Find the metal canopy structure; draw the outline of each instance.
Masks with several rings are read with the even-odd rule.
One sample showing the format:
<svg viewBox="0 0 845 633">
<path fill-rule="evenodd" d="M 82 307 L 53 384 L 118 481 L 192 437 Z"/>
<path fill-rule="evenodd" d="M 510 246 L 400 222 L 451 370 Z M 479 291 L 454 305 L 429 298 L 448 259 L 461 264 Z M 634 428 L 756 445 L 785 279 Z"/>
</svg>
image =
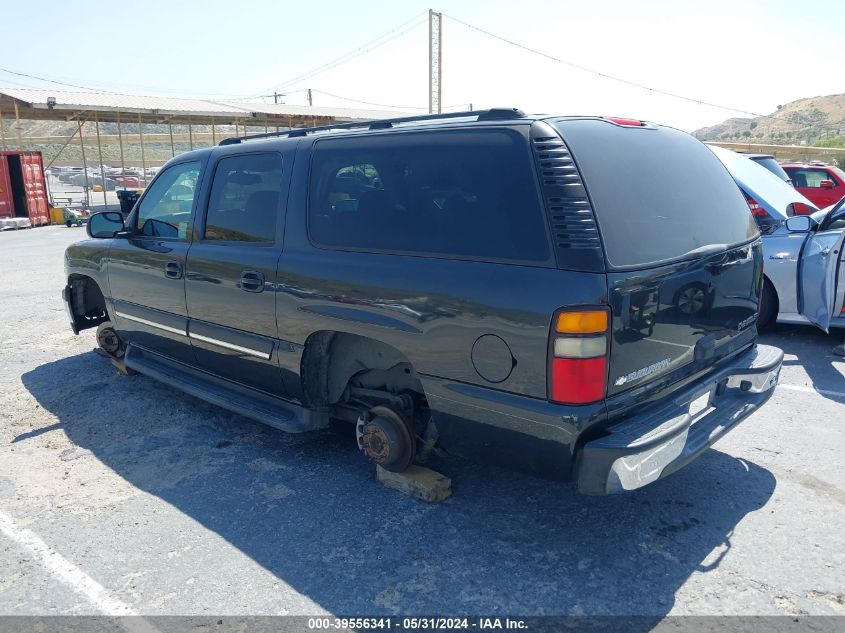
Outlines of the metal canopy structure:
<svg viewBox="0 0 845 633">
<path fill-rule="evenodd" d="M 0 88 L 0 116 L 6 118 L 65 121 L 78 120 L 94 120 L 94 114 L 100 122 L 125 122 L 155 124 L 232 125 L 301 127 L 324 123 L 398 117 L 407 113 L 344 108 L 236 102 L 118 94 L 107 92 L 76 92 L 36 89 Z"/>
<path fill-rule="evenodd" d="M 66 91 L 22 88 L 0 88 L 0 149 L 5 150 L 14 145 L 23 150 L 26 143 L 62 143 L 57 152 L 45 167 L 50 168 L 62 152 L 74 139 L 78 139 L 82 157 L 85 201 L 90 206 L 90 191 L 96 183 L 101 185 L 104 205 L 108 205 L 106 176 L 104 171 L 103 142 L 105 135 L 100 134 L 100 123 L 117 123 L 117 135 L 108 135 L 107 142 L 117 139 L 124 190 L 127 175 L 124 145 L 130 140 L 123 134 L 122 124 L 136 125 L 141 157 L 141 186 L 146 186 L 148 180 L 144 125 L 168 125 L 168 133 L 151 135 L 169 140 L 172 157 L 177 153 L 173 125 L 187 126 L 188 148 L 193 150 L 201 135 L 205 144 L 215 144 L 225 136 L 231 136 L 224 126 L 235 126 L 235 137 L 249 128 L 264 127 L 263 131 L 321 126 L 406 116 L 406 113 L 374 110 L 254 103 L 132 95 L 92 91 Z M 76 128 L 70 136 L 37 138 L 22 136 L 20 120 L 73 122 Z M 84 135 L 85 124 L 93 124 L 97 148 L 97 177 L 89 176 Z M 9 138 L 2 124 L 5 118 L 16 120 L 16 135 Z M 210 126 L 211 132 L 195 132 L 193 126 Z"/>
</svg>

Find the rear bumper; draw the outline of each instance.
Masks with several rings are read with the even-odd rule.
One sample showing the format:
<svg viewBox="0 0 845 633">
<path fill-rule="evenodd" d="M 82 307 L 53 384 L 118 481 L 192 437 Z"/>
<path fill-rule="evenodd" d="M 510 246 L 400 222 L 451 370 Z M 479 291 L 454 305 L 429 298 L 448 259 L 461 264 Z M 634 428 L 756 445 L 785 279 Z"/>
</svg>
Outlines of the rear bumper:
<svg viewBox="0 0 845 633">
<path fill-rule="evenodd" d="M 771 346 L 757 345 L 735 358 L 727 365 L 636 415 L 630 416 L 607 428 L 607 435 L 585 444 L 579 452 L 577 459 L 577 480 L 579 492 L 596 495 L 618 493 L 642 487 L 676 471 L 690 462 L 764 403 L 771 395 L 777 383 L 784 352 Z"/>
</svg>

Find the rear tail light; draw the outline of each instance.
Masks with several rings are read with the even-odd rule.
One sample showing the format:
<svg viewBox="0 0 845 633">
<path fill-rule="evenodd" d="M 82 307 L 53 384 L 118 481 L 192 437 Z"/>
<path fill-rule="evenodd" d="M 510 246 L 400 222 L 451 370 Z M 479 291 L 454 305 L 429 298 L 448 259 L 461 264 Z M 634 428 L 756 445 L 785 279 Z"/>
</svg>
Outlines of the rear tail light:
<svg viewBox="0 0 845 633">
<path fill-rule="evenodd" d="M 800 202 L 796 202 L 791 205 L 793 209 L 794 215 L 808 215 L 812 213 L 813 209 L 808 205 Z"/>
<path fill-rule="evenodd" d="M 750 210 L 753 216 L 758 217 L 765 217 L 769 214 L 761 207 L 757 201 L 752 198 L 747 198 L 747 202 Z"/>
<path fill-rule="evenodd" d="M 606 393 L 609 341 L 609 315 L 606 309 L 562 310 L 554 315 L 549 347 L 548 386 L 549 400 L 557 403 L 568 404 L 586 404 L 602 400 Z"/>
</svg>

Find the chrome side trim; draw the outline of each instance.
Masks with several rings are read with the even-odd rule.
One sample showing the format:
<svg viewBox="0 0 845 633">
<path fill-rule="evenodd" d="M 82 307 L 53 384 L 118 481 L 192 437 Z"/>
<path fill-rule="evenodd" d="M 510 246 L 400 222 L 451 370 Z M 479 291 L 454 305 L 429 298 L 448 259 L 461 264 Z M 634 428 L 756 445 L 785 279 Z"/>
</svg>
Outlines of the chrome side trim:
<svg viewBox="0 0 845 633">
<path fill-rule="evenodd" d="M 152 321 L 139 317 L 122 312 L 116 310 L 115 314 L 120 317 L 156 328 L 183 336 L 187 336 L 187 330 L 175 328 Z"/>
<path fill-rule="evenodd" d="M 266 353 L 220 340 L 193 333 L 187 334 L 190 338 L 198 340 L 221 347 L 235 351 L 241 352 L 245 354 L 267 360 L 271 358 L 272 352 Z"/>
</svg>

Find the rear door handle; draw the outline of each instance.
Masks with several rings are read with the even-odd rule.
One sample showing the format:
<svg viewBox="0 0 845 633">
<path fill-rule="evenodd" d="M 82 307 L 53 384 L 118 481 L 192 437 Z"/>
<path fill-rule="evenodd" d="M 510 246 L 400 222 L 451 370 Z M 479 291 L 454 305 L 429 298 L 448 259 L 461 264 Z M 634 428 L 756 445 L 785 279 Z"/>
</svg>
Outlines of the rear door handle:
<svg viewBox="0 0 845 633">
<path fill-rule="evenodd" d="M 265 283 L 265 277 L 263 273 L 256 271 L 247 270 L 242 272 L 240 279 L 240 285 L 242 289 L 248 292 L 263 292 Z"/>
<path fill-rule="evenodd" d="M 170 261 L 165 266 L 165 276 L 169 278 L 176 279 L 182 279 L 182 264 L 178 261 Z"/>
</svg>

